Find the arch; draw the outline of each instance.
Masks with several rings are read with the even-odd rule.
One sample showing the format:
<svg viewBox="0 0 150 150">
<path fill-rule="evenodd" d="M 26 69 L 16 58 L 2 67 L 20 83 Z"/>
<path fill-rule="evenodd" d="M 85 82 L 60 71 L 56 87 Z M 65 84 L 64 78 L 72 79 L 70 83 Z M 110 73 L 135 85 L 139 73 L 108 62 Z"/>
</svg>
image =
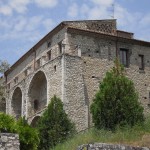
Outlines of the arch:
<svg viewBox="0 0 150 150">
<path fill-rule="evenodd" d="M 31 123 L 31 127 L 37 127 L 38 120 L 40 119 L 40 116 L 35 116 L 32 121 Z"/>
<path fill-rule="evenodd" d="M 40 71 L 38 71 L 33 77 L 29 86 L 28 97 L 29 97 L 28 106 L 28 114 L 30 114 L 30 116 L 31 116 L 40 111 L 43 110 L 47 103 L 47 80 L 45 75 L 44 72 Z"/>
<path fill-rule="evenodd" d="M 11 104 L 12 110 L 12 114 L 17 120 L 20 116 L 21 118 L 22 108 L 22 92 L 20 88 L 18 86 L 14 91 L 12 98 L 12 103 Z"/>
</svg>

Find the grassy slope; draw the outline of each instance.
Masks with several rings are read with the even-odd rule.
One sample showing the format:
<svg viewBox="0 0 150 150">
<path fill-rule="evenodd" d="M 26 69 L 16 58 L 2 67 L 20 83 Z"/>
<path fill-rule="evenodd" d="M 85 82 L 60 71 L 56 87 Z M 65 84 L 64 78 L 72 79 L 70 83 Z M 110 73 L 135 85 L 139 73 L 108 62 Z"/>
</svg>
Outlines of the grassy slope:
<svg viewBox="0 0 150 150">
<path fill-rule="evenodd" d="M 123 144 L 135 146 L 150 147 L 150 119 L 147 119 L 144 124 L 143 126 L 136 126 L 132 128 L 127 127 L 123 129 L 119 129 L 114 132 L 103 130 L 98 130 L 93 128 L 83 133 L 81 133 L 75 136 L 64 143 L 57 146 L 52 150 L 76 150 L 76 148 L 80 145 L 85 144 L 98 142 L 101 143 L 101 142 L 108 143 Z"/>
</svg>

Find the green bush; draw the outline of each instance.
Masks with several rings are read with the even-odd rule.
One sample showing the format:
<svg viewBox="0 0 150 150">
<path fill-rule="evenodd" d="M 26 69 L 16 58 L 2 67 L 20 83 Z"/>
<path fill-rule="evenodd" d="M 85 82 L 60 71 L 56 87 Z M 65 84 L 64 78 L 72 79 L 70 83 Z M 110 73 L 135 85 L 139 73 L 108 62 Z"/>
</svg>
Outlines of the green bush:
<svg viewBox="0 0 150 150">
<path fill-rule="evenodd" d="M 55 96 L 51 99 L 50 105 L 49 103 L 48 107 L 43 114 L 39 120 L 38 124 L 39 134 L 40 139 L 39 150 L 48 150 L 53 147 L 57 144 L 62 142 L 66 140 L 68 137 L 72 135 L 75 130 L 74 131 L 74 126 L 68 118 L 68 117 L 63 108 L 63 104 L 60 99 Z"/>
<path fill-rule="evenodd" d="M 30 127 L 27 122 L 24 118 L 21 118 L 16 122 L 13 117 L 3 113 L 0 113 L 0 132 L 3 133 L 15 133 L 19 134 L 20 148 L 22 150 L 37 150 L 37 149 L 39 142 L 38 134 L 37 130 Z"/>
<path fill-rule="evenodd" d="M 20 149 L 23 150 L 37 150 L 37 149 L 39 142 L 38 132 L 37 129 L 30 127 L 25 119 L 26 118 L 20 118 L 17 122 L 17 133 L 19 134 L 20 144 Z"/>
<path fill-rule="evenodd" d="M 144 121 L 143 110 L 143 108 L 138 101 L 138 94 L 135 89 L 133 82 L 127 78 L 124 74 L 124 68 L 120 65 L 118 61 L 117 62 L 116 60 L 115 65 L 111 71 L 107 72 L 105 77 L 99 87 L 99 90 L 95 96 L 93 103 L 91 106 L 91 110 L 93 121 L 97 129 L 98 128 L 114 129 L 118 126 L 122 126 L 127 125 L 132 126 L 138 123 L 140 123 Z"/>
<path fill-rule="evenodd" d="M 3 133 L 10 133 L 8 132 L 13 133 L 17 132 L 16 125 L 15 121 L 13 117 L 5 114 L 4 113 L 0 113 L 0 132 Z"/>
</svg>

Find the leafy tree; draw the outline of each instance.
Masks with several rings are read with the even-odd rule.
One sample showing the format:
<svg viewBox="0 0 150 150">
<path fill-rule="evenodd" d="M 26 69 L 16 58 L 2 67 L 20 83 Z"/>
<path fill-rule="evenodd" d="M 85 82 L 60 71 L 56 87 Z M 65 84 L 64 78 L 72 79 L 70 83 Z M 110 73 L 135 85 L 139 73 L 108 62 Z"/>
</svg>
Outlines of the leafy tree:
<svg viewBox="0 0 150 150">
<path fill-rule="evenodd" d="M 38 132 L 37 129 L 30 127 L 30 126 L 27 122 L 24 117 L 22 118 L 20 118 L 17 122 L 17 132 L 19 135 L 20 145 L 20 149 L 23 150 L 37 150 L 37 149 L 39 142 Z"/>
<path fill-rule="evenodd" d="M 0 77 L 0 110 L 1 112 L 5 112 L 6 109 L 5 106 L 6 108 L 5 104 L 6 106 L 5 95 L 4 82 L 4 78 L 2 77 Z M 8 69 L 10 65 L 9 65 L 7 61 L 4 61 L 0 60 L 0 76 Z"/>
<path fill-rule="evenodd" d="M 8 132 L 13 133 L 17 132 L 16 125 L 15 121 L 13 117 L 5 114 L 4 113 L 0 113 L 0 132 L 3 133 L 10 133 Z"/>
<path fill-rule="evenodd" d="M 115 129 L 117 125 L 118 126 L 122 126 L 127 125 L 132 126 L 136 124 L 144 121 L 143 110 L 143 108 L 138 101 L 138 94 L 135 89 L 133 82 L 126 77 L 125 74 L 124 68 L 119 64 L 118 60 L 115 60 L 115 65 L 111 71 L 107 72 L 105 77 L 102 82 L 99 86 L 99 90 L 96 94 L 92 105 L 91 106 L 91 110 L 93 121 L 96 127 L 98 128 Z"/>
<path fill-rule="evenodd" d="M 40 139 L 39 150 L 48 150 L 53 147 L 57 144 L 62 142 L 66 140 L 68 137 L 72 135 L 75 130 L 74 131 L 74 126 L 68 118 L 68 117 L 63 108 L 63 104 L 60 99 L 55 96 L 51 99 L 50 105 L 49 103 L 48 107 L 43 114 L 39 120 L 38 124 L 39 134 Z"/>
<path fill-rule="evenodd" d="M 10 65 L 6 60 L 2 60 L 4 61 L 0 60 L 0 73 L 2 73 L 3 74 L 8 68 L 9 70 Z"/>
</svg>

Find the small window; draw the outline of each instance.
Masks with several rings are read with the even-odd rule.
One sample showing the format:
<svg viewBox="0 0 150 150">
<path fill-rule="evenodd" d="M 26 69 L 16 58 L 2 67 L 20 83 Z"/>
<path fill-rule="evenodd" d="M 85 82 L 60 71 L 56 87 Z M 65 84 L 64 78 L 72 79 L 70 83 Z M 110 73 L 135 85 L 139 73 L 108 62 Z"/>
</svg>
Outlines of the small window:
<svg viewBox="0 0 150 150">
<path fill-rule="evenodd" d="M 18 82 L 18 77 L 15 77 L 14 81 L 16 85 Z"/>
<path fill-rule="evenodd" d="M 54 67 L 54 71 L 56 72 L 56 64 Z"/>
<path fill-rule="evenodd" d="M 144 55 L 139 55 L 139 70 L 144 70 Z"/>
<path fill-rule="evenodd" d="M 47 51 L 48 60 L 51 60 L 52 59 L 51 50 L 48 52 Z"/>
<path fill-rule="evenodd" d="M 51 47 L 51 42 L 48 42 L 47 44 L 47 48 Z"/>
<path fill-rule="evenodd" d="M 120 49 L 120 60 L 121 64 L 125 66 L 126 67 L 130 66 L 129 65 L 128 51 L 127 49 Z"/>
<path fill-rule="evenodd" d="M 61 42 L 59 43 L 58 44 L 59 54 L 62 54 L 62 42 Z"/>
<path fill-rule="evenodd" d="M 28 72 L 27 68 L 24 72 L 24 73 L 25 78 L 28 74 Z"/>
<path fill-rule="evenodd" d="M 34 100 L 34 109 L 36 112 L 39 108 L 39 104 L 38 100 Z"/>
<path fill-rule="evenodd" d="M 36 68 L 37 70 L 40 66 L 40 60 L 39 58 L 36 62 Z"/>
</svg>

